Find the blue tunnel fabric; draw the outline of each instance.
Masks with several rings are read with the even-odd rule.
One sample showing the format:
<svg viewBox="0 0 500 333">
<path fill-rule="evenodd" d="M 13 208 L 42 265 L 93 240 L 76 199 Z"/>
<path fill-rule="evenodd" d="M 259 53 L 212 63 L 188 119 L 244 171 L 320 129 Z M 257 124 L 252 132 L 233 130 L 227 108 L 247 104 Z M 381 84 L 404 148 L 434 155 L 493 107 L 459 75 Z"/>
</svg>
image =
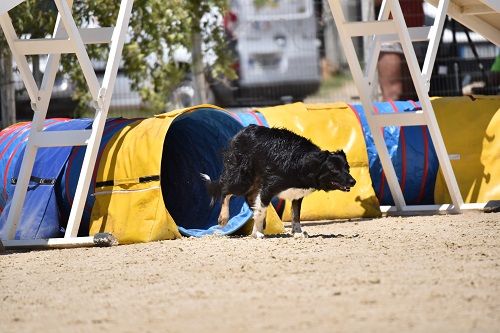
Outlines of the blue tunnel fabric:
<svg viewBox="0 0 500 333">
<path fill-rule="evenodd" d="M 67 162 L 64 167 L 61 177 L 59 189 L 57 192 L 60 205 L 61 220 L 64 221 L 68 220 L 83 162 L 86 147 L 82 146 L 77 146 L 72 149 Z M 80 236 L 87 236 L 89 232 L 90 216 L 95 199 L 93 195 L 95 187 L 95 180 L 97 167 L 99 163 L 102 152 L 115 133 L 132 123 L 137 121 L 137 119 L 113 118 L 109 118 L 106 122 L 101 141 L 95 167 L 82 217 L 78 234 Z M 88 124 L 86 128 L 91 128 L 92 123 L 92 119 L 82 119 L 78 121 L 86 121 Z M 75 121 L 75 125 L 77 120 L 72 120 L 71 122 Z M 63 226 L 65 228 L 66 221 Z"/>
<path fill-rule="evenodd" d="M 57 188 L 61 173 L 71 151 L 72 147 L 58 147 L 54 148 L 40 148 L 37 153 L 32 173 L 32 178 L 28 187 L 20 221 L 14 239 L 33 239 L 59 237 L 63 235 L 59 211 L 59 207 L 56 196 Z M 15 188 L 13 180 L 18 178 L 19 172 L 27 141 L 27 134 L 31 125 L 26 123 L 16 134 L 12 133 L 10 143 L 16 147 L 11 153 L 5 165 L 4 154 L 1 159 L 0 166 L 4 172 L 2 183 L 3 200 L 2 205 L 3 210 L 0 216 L 0 237 L 7 237 L 7 231 L 4 227 L 7 218 Z M 45 121 L 44 131 L 58 131 L 84 129 L 89 125 L 87 120 L 72 120 L 50 119 Z M 45 179 L 42 183 L 37 179 Z"/>
<path fill-rule="evenodd" d="M 393 126 L 388 126 L 383 128 L 387 148 L 396 172 L 406 203 L 411 205 L 422 204 L 434 204 L 434 188 L 439 165 L 437 158 L 427 127 L 423 126 L 407 126 L 403 127 Z M 393 201 L 370 130 L 363 111 L 363 105 L 353 103 L 352 108 L 359 116 L 363 129 L 368 154 L 370 173 L 374 189 L 381 205 L 395 205 Z M 411 112 L 420 109 L 420 104 L 412 101 L 397 101 L 393 102 L 374 102 L 375 113 Z"/>
<path fill-rule="evenodd" d="M 208 108 L 202 108 L 179 116 L 171 125 L 165 138 L 161 170 L 162 191 L 166 207 L 176 223 L 182 235 L 198 237 L 206 235 L 217 234 L 225 235 L 234 233 L 244 225 L 252 217 L 252 212 L 243 197 L 232 197 L 230 204 L 230 221 L 223 227 L 219 226 L 217 221 L 221 206 L 219 202 L 210 208 L 210 199 L 200 173 L 208 174 L 212 180 L 218 179 L 222 171 L 222 153 L 227 146 L 228 142 L 243 126 L 230 115 L 224 111 Z"/>
</svg>

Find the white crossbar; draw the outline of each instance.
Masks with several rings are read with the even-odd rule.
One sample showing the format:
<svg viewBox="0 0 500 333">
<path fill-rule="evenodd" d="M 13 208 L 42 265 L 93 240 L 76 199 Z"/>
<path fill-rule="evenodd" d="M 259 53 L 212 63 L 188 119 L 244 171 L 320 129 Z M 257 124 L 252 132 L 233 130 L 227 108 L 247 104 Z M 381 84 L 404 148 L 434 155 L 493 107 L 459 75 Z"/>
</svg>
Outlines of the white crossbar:
<svg viewBox="0 0 500 333">
<path fill-rule="evenodd" d="M 75 46 L 70 42 L 66 33 L 62 33 L 60 38 L 28 39 L 19 39 L 14 41 L 14 44 L 21 55 L 32 55 L 47 54 L 56 52 L 61 54 L 70 53 L 75 53 Z M 109 43 L 113 32 L 113 28 L 86 28 L 82 29 L 78 29 L 81 37 L 84 44 L 94 44 Z"/>
<path fill-rule="evenodd" d="M 379 35 L 396 34 L 396 26 L 392 20 L 386 20 L 388 21 L 364 22 L 354 22 L 344 23 L 344 28 L 347 35 L 351 37 L 368 36 L 375 35 Z"/>
<path fill-rule="evenodd" d="M 410 37 L 413 42 L 422 41 L 427 41 L 430 39 L 430 35 L 431 27 L 414 27 L 412 28 L 408 28 L 408 31 L 410 35 Z M 397 34 L 388 34 L 390 35 L 380 36 L 380 40 L 382 43 L 395 42 L 399 42 L 399 38 Z"/>
<path fill-rule="evenodd" d="M 428 94 L 428 83 L 434 62 L 438 44 L 449 0 L 440 1 L 439 13 L 432 27 L 425 29 L 409 29 L 406 25 L 398 0 L 384 0 L 377 21 L 348 23 L 344 16 L 340 0 L 328 0 L 352 74 L 360 95 L 367 121 L 371 131 L 397 210 L 402 211 L 414 210 L 414 206 L 407 206 L 405 201 L 380 128 L 380 127 L 391 126 L 427 125 L 453 204 L 447 206 L 448 210 L 458 212 L 463 205 L 463 200 L 458 187 Z M 371 99 L 377 60 L 379 59 L 381 41 L 400 41 L 406 59 L 415 88 L 422 106 L 422 111 L 408 112 L 393 114 L 375 114 Z M 356 54 L 352 40 L 352 36 L 373 36 L 365 75 Z M 413 40 L 430 39 L 424 67 L 424 73 L 421 72 L 412 43 Z M 393 19 L 388 19 L 391 14 Z"/>
<path fill-rule="evenodd" d="M 373 115 L 373 124 L 378 127 L 395 126 L 409 126 L 426 125 L 426 122 L 423 111 L 418 111 L 414 112 L 394 113 L 381 114 L 377 114 Z"/>
<path fill-rule="evenodd" d="M 471 10 L 467 10 L 467 7 L 462 7 L 452 1 L 450 3 L 446 13 L 462 24 L 470 29 L 479 33 L 485 38 L 500 47 L 500 19 L 498 18 L 500 13 L 500 0 L 478 0 L 477 3 L 482 3 L 492 10 L 487 12 L 475 13 Z M 441 0 L 425 0 L 436 7 L 440 6 Z M 487 16 L 493 14 L 497 14 L 496 17 L 489 20 L 482 17 L 483 16 Z"/>
<path fill-rule="evenodd" d="M 66 131 L 54 131 L 38 132 L 34 132 L 33 137 L 35 147 L 53 147 L 76 146 L 82 146 L 87 144 L 92 132 L 91 130 L 68 130 Z"/>
<path fill-rule="evenodd" d="M 2 0 L 2 2 L 0 2 L 0 15 L 1 15 L 8 12 L 10 10 L 19 4 L 25 1 L 26 0 Z"/>
<path fill-rule="evenodd" d="M 8 231 L 8 239 L 2 241 L 6 247 L 41 246 L 49 247 L 90 246 L 96 241 L 93 237 L 77 237 L 81 219 L 110 103 L 134 0 L 121 0 L 117 22 L 115 28 L 88 28 L 78 29 L 71 14 L 72 0 L 54 0 L 58 11 L 53 37 L 48 39 L 20 40 L 17 36 L 8 13 L 11 8 L 25 0 L 2 2 L 0 6 L 0 24 L 26 87 L 34 111 L 34 115 L 14 194 L 5 227 Z M 75 146 L 78 145 L 87 145 L 82 167 L 64 239 L 34 240 L 14 240 L 35 158 L 38 147 Z M 55 79 L 60 63 L 61 53 L 75 53 L 80 64 L 96 107 L 96 113 L 91 130 L 85 130 L 42 132 Z M 110 52 L 102 85 L 98 80 L 84 45 L 94 43 L 110 43 Z M 26 55 L 48 53 L 48 60 L 40 89 L 38 89 L 26 59 Z"/>
</svg>

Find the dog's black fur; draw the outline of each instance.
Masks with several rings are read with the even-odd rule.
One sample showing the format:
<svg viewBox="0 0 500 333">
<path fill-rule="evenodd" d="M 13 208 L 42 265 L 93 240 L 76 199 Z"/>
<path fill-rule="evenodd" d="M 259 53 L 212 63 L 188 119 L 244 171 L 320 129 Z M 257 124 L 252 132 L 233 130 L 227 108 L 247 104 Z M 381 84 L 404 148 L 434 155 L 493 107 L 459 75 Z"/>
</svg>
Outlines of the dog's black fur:
<svg viewBox="0 0 500 333">
<path fill-rule="evenodd" d="M 324 151 L 307 139 L 286 129 L 250 125 L 242 130 L 230 141 L 228 149 L 223 154 L 223 171 L 219 180 L 212 182 L 208 176 L 202 175 L 206 181 L 207 190 L 214 200 L 224 198 L 222 211 L 219 220 L 220 225 L 227 223 L 229 199 L 231 195 L 245 196 L 249 204 L 254 210 L 254 225 L 253 236 L 261 239 L 266 209 L 273 197 L 283 195 L 287 198 L 292 200 L 292 233 L 299 233 L 305 236 L 300 227 L 300 209 L 303 196 L 315 190 L 329 191 L 334 190 L 349 191 L 356 182 L 349 172 L 349 166 L 345 153 L 341 150 L 334 152 Z M 288 189 L 294 189 L 293 193 L 282 194 Z"/>
</svg>

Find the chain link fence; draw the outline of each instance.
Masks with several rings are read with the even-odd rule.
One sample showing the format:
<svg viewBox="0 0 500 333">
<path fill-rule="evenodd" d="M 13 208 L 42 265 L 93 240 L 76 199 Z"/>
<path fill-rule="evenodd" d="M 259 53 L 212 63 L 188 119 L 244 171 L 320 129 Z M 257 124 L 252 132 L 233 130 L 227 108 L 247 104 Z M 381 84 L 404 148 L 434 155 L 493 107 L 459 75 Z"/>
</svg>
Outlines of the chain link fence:
<svg viewBox="0 0 500 333">
<path fill-rule="evenodd" d="M 358 100 L 358 92 L 352 80 L 331 13 L 325 0 L 271 0 L 267 1 L 245 0 L 232 0 L 229 13 L 225 16 L 224 23 L 231 51 L 235 55 L 234 66 L 239 76 L 237 80 L 225 83 L 208 77 L 210 84 L 210 102 L 225 107 L 245 107 L 280 104 L 304 100 L 311 103 L 341 101 L 352 102 Z M 430 96 L 455 96 L 472 93 L 499 94 L 498 86 L 488 84 L 488 72 L 497 54 L 496 47 L 477 34 L 469 31 L 458 23 L 448 20 L 445 26 L 432 77 Z M 149 110 L 137 92 L 133 91 L 127 75 L 120 71 L 117 79 L 109 116 L 142 116 L 167 110 Z M 75 117 L 83 115 L 75 111 L 77 103 L 72 100 L 73 87 L 68 77 L 60 75 L 57 79 L 49 113 L 50 117 Z M 377 17 L 377 0 L 360 0 L 356 1 L 343 1 L 346 15 L 351 21 Z M 410 10 L 405 17 L 409 25 L 433 24 L 433 7 L 418 1 L 410 0 L 401 0 L 402 7 L 420 6 L 421 10 Z M 171 97 L 170 109 L 191 105 L 194 93 L 189 74 Z M 31 119 L 32 113 L 29 100 L 21 82 L 16 82 L 17 120 Z M 403 86 L 401 98 L 412 97 L 411 80 L 407 71 L 401 70 Z M 367 56 L 367 44 L 359 37 L 355 42 L 358 57 L 364 60 Z M 419 61 L 423 62 L 426 44 L 416 47 Z M 382 100 L 384 96 L 379 86 L 373 99 Z"/>
</svg>

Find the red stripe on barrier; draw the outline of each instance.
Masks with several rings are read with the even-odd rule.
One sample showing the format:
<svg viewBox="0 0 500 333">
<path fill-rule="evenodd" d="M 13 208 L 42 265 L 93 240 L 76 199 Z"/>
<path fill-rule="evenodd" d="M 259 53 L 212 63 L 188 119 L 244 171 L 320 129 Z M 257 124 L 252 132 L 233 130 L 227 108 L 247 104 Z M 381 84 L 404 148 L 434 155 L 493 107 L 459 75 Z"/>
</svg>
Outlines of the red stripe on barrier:
<svg viewBox="0 0 500 333">
<path fill-rule="evenodd" d="M 18 132 L 11 137 L 10 136 L 10 140 L 4 148 L 0 153 L 0 159 L 3 158 L 4 155 L 8 149 L 18 137 L 25 133 L 31 128 L 31 124 L 29 124 L 24 128 L 20 129 L 19 132 Z"/>
<path fill-rule="evenodd" d="M 20 131 L 13 136 L 7 145 L 2 151 L 0 154 L 0 159 L 2 158 L 6 151 L 17 138 L 21 135 L 25 133 L 32 127 L 32 123 L 30 122 L 23 122 L 25 123 L 21 123 L 11 126 L 12 130 L 5 134 L 10 134 L 16 130 L 20 128 L 18 127 L 27 126 L 24 128 L 20 129 Z M 47 119 L 45 124 L 44 125 L 43 129 L 44 129 L 53 124 L 68 120 L 68 118 L 50 118 L 52 119 Z M 0 140 L 0 144 L 1 144 L 11 136 L 7 135 L 2 139 Z"/>
<path fill-rule="evenodd" d="M 352 104 L 348 104 L 349 107 L 356 117 L 360 126 L 361 126 L 361 130 L 363 128 L 362 125 L 361 119 L 359 115 L 356 111 L 353 105 Z"/>
<path fill-rule="evenodd" d="M 241 118 L 236 113 L 236 112 L 229 111 L 225 110 L 223 110 L 223 111 L 237 121 L 241 124 L 243 124 L 243 122 Z"/>
<path fill-rule="evenodd" d="M 7 185 L 7 178 L 11 163 L 18 150 L 27 138 L 26 139 L 19 141 L 12 152 L 11 153 L 8 160 L 4 171 L 3 188 L 3 192 L 2 194 L 5 199 L 7 199 L 7 191 L 6 193 Z M 52 120 L 52 119 L 47 121 L 44 125 L 44 129 L 45 129 L 50 126 L 55 124 L 61 122 L 60 120 L 56 119 Z M 0 155 L 1 159 L 5 151 Z M 9 144 L 9 147 L 12 142 L 12 140 Z"/>
<path fill-rule="evenodd" d="M 11 133 L 17 130 L 21 127 L 27 125 L 25 124 L 30 124 L 25 122 L 26 123 L 19 123 L 11 126 L 7 128 L 0 132 L 0 145 L 6 140 L 9 138 Z"/>
<path fill-rule="evenodd" d="M 404 128 L 400 128 L 400 132 L 401 152 L 401 166 L 402 164 L 401 177 L 400 186 L 403 193 L 404 193 L 405 186 L 406 182 L 407 166 L 406 144 L 406 142 Z"/>
<path fill-rule="evenodd" d="M 420 189 L 417 201 L 415 204 L 421 204 L 424 200 L 426 184 L 428 175 L 429 161 L 429 140 L 427 134 L 426 127 L 424 124 L 422 127 L 421 125 L 423 139 L 424 143 L 424 172 L 422 177 Z M 411 100 L 408 101 L 416 108 L 414 109 L 421 109 L 421 108 L 415 101 Z"/>
<path fill-rule="evenodd" d="M 73 163 L 74 160 L 77 155 L 78 150 L 82 148 L 82 146 L 76 146 L 78 147 L 74 147 L 70 153 L 66 170 L 65 179 L 65 185 L 66 199 L 70 206 L 72 206 L 72 199 L 70 196 L 69 192 L 69 187 L 70 171 L 72 167 Z"/>
<path fill-rule="evenodd" d="M 427 182 L 429 163 L 429 142 L 427 134 L 426 126 L 421 126 L 424 140 L 424 173 L 422 177 L 421 185 L 419 194 L 418 199 L 418 203 L 422 203 L 425 194 L 426 180 Z"/>
<path fill-rule="evenodd" d="M 400 131 L 401 153 L 401 177 L 400 184 L 401 190 L 404 194 L 404 190 L 406 182 L 407 165 L 406 146 L 405 133 L 403 127 L 400 127 Z M 396 105 L 393 100 L 389 100 L 389 102 L 394 112 L 395 113 L 399 113 L 399 111 Z"/>
<path fill-rule="evenodd" d="M 263 122 L 262 121 L 258 116 L 255 111 L 251 110 L 253 111 L 248 111 L 248 113 L 250 113 L 256 120 L 258 125 L 260 126 L 264 126 Z"/>
<path fill-rule="evenodd" d="M 278 201 L 278 203 L 275 210 L 278 212 L 282 210 L 281 209 L 285 208 L 283 207 L 285 203 L 285 200 L 284 200 L 280 198 Z"/>
</svg>

